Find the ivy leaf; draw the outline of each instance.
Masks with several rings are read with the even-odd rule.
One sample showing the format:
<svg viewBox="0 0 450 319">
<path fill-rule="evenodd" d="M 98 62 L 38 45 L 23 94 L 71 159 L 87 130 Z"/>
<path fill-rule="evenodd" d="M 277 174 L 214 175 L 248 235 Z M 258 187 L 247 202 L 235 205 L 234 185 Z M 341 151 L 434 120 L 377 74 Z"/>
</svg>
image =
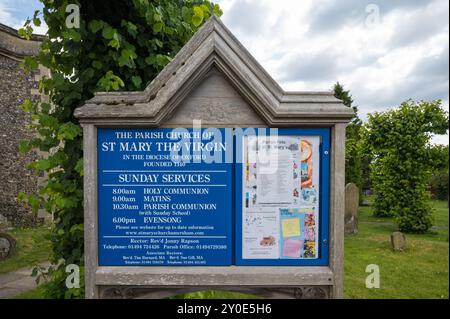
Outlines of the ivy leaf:
<svg viewBox="0 0 450 319">
<path fill-rule="evenodd" d="M 22 192 L 21 191 L 18 195 L 18 200 L 23 203 L 30 205 L 30 208 L 31 206 L 33 212 L 37 212 L 39 210 L 40 206 L 40 201 L 38 197 L 33 195 L 28 195 Z"/>
<path fill-rule="evenodd" d="M 158 39 L 157 40 L 155 37 L 154 42 L 159 48 L 162 48 L 163 47 L 163 43 Z"/>
<path fill-rule="evenodd" d="M 163 67 L 169 63 L 172 59 L 169 56 L 161 54 L 157 54 L 157 55 L 148 56 L 145 60 L 145 62 L 149 65 L 156 65 L 162 67 Z"/>
<path fill-rule="evenodd" d="M 67 122 L 60 126 L 58 134 L 58 138 L 62 140 L 64 139 L 67 140 L 72 140 L 77 137 L 81 135 L 82 131 L 79 125 L 77 125 L 71 122 Z"/>
<path fill-rule="evenodd" d="M 28 40 L 30 39 L 30 36 L 27 31 L 26 28 L 21 28 L 18 30 L 18 34 L 20 37 L 25 39 Z"/>
<path fill-rule="evenodd" d="M 96 69 L 99 70 L 101 69 L 103 65 L 102 62 L 101 62 L 97 60 L 96 60 L 92 62 L 92 66 Z"/>
<path fill-rule="evenodd" d="M 43 113 L 48 115 L 50 111 L 51 107 L 52 106 L 48 103 L 41 103 L 40 106 L 40 108 L 42 112 Z"/>
<path fill-rule="evenodd" d="M 155 58 L 152 54 L 151 56 L 146 57 L 144 61 L 145 61 L 146 64 L 151 65 L 155 63 Z"/>
<path fill-rule="evenodd" d="M 117 49 L 117 47 L 118 49 L 120 45 L 118 40 L 116 39 L 111 40 L 108 44 L 108 46 L 112 47 Z"/>
<path fill-rule="evenodd" d="M 38 27 L 41 25 L 41 21 L 38 17 L 38 16 L 40 12 L 39 10 L 35 10 L 33 17 L 33 24 Z"/>
<path fill-rule="evenodd" d="M 138 35 L 138 29 L 136 25 L 130 22 L 123 21 L 122 24 L 123 26 L 127 28 L 128 33 L 134 38 Z"/>
<path fill-rule="evenodd" d="M 120 40 L 119 36 L 116 32 L 113 34 L 113 38 L 108 44 L 108 46 L 118 49 L 120 46 Z"/>
<path fill-rule="evenodd" d="M 155 13 L 153 17 L 154 21 L 158 22 L 162 22 L 162 18 L 161 14 L 157 13 Z"/>
<path fill-rule="evenodd" d="M 29 113 L 34 110 L 33 104 L 30 99 L 26 99 L 21 105 L 20 107 L 24 112 Z"/>
<path fill-rule="evenodd" d="M 142 80 L 140 76 L 132 76 L 132 83 L 133 83 L 135 87 L 139 89 L 142 83 Z"/>
<path fill-rule="evenodd" d="M 68 30 L 67 34 L 68 38 L 69 38 L 76 42 L 80 42 L 81 40 L 81 36 L 79 32 L 76 29 L 72 28 Z"/>
<path fill-rule="evenodd" d="M 30 56 L 26 56 L 23 61 L 22 66 L 26 69 L 24 70 L 31 71 L 37 69 L 38 69 L 39 65 L 36 59 L 36 58 Z"/>
<path fill-rule="evenodd" d="M 119 90 L 120 87 L 124 87 L 124 83 L 122 79 L 114 74 L 111 70 L 110 70 L 99 80 L 97 85 L 104 90 L 107 91 L 115 90 L 115 91 Z"/>
<path fill-rule="evenodd" d="M 102 36 L 106 39 L 113 39 L 113 38 L 116 33 L 116 31 L 110 26 L 108 26 L 104 28 L 102 32 Z"/>
<path fill-rule="evenodd" d="M 195 6 L 193 9 L 194 16 L 192 18 L 192 22 L 196 28 L 202 24 L 204 17 L 204 13 L 202 9 L 198 6 Z"/>
<path fill-rule="evenodd" d="M 105 24 L 104 23 L 103 21 L 95 20 L 91 20 L 88 25 L 89 30 L 94 33 L 96 33 L 101 29 L 103 28 Z M 104 37 L 103 33 L 102 34 Z"/>
<path fill-rule="evenodd" d="M 57 118 L 54 117 L 49 115 L 43 114 L 39 114 L 41 115 L 37 115 L 35 119 L 34 117 L 34 120 L 38 120 L 40 125 L 52 130 L 56 130 L 58 128 L 59 124 Z"/>
<path fill-rule="evenodd" d="M 209 8 L 206 4 L 202 4 L 200 7 L 202 10 L 205 16 L 206 15 L 209 13 Z"/>
<path fill-rule="evenodd" d="M 130 45 L 128 45 L 123 49 L 122 49 L 120 57 L 118 58 L 118 62 L 120 67 L 125 66 L 125 65 L 131 68 L 133 68 L 135 66 L 133 60 L 138 57 L 137 56 L 134 50 L 135 50 L 134 46 Z"/>
<path fill-rule="evenodd" d="M 74 168 L 76 172 L 77 172 L 81 175 L 79 176 L 84 176 L 84 169 L 83 162 L 83 158 L 80 158 L 77 162 Z"/>
<path fill-rule="evenodd" d="M 195 16 L 192 18 L 192 22 L 195 27 L 197 27 L 201 25 L 203 21 L 203 18 L 197 17 L 199 16 Z"/>
<path fill-rule="evenodd" d="M 214 4 L 213 11 L 214 14 L 218 16 L 220 16 L 224 13 L 223 12 L 218 4 Z"/>
<path fill-rule="evenodd" d="M 42 159 L 31 163 L 29 166 L 34 169 L 40 171 L 45 171 L 51 168 L 51 164 L 49 159 Z"/>
<path fill-rule="evenodd" d="M 30 142 L 25 140 L 23 140 L 19 142 L 19 150 L 21 153 L 25 153 L 30 151 L 32 148 L 32 146 Z"/>
<path fill-rule="evenodd" d="M 198 6 L 194 6 L 193 9 L 193 11 L 194 15 L 203 19 L 204 17 L 204 12 L 202 8 Z"/>
<path fill-rule="evenodd" d="M 163 27 L 163 23 L 162 22 L 158 22 L 153 25 L 153 31 L 156 33 L 162 32 L 161 31 Z"/>
<path fill-rule="evenodd" d="M 182 16 L 184 21 L 189 22 L 190 22 L 191 16 L 191 10 L 185 6 L 183 6 L 182 9 Z"/>
</svg>

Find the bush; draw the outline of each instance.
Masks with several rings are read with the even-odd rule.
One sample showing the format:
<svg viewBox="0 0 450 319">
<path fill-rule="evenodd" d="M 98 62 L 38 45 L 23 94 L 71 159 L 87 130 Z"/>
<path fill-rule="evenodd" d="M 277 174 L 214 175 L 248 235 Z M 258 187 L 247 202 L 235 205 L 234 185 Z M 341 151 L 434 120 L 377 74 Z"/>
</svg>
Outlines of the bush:
<svg viewBox="0 0 450 319">
<path fill-rule="evenodd" d="M 100 1 L 84 0 L 70 1 L 80 12 L 79 27 L 73 27 L 65 21 L 73 22 L 69 14 L 77 14 L 76 10 L 68 8 L 68 0 L 41 0 L 44 6 L 43 17 L 48 27 L 47 35 L 36 58 L 25 58 L 24 65 L 27 70 L 34 70 L 40 64 L 51 70 L 52 78 L 42 78 L 39 84 L 40 92 L 49 96 L 50 104 L 26 100 L 21 107 L 32 114 L 33 122 L 32 126 L 39 134 L 35 139 L 21 142 L 20 149 L 25 152 L 35 148 L 50 154 L 47 158 L 31 163 L 29 167 L 39 173 L 46 172 L 47 180 L 37 194 L 21 194 L 20 198 L 36 210 L 41 206 L 54 215 L 54 228 L 52 233 L 53 261 L 59 265 L 48 272 L 52 282 L 46 286 L 46 295 L 52 298 L 83 298 L 82 290 L 68 290 L 65 285 L 65 268 L 67 264 L 78 264 L 82 270 L 84 261 L 83 190 L 83 166 L 82 129 L 73 115 L 74 110 L 82 105 L 98 91 L 123 90 L 142 90 L 170 61 L 208 17 L 221 14 L 220 7 L 206 0 L 155 0 L 151 1 L 133 0 L 120 0 Z M 33 31 L 32 24 L 40 26 L 42 14 L 37 10 L 32 19 L 28 19 L 19 34 L 28 39 Z"/>
<path fill-rule="evenodd" d="M 432 195 L 433 199 L 442 200 L 448 200 L 449 186 L 449 175 L 448 170 L 442 170 L 437 172 L 432 175 L 429 181 L 429 189 Z"/>
<path fill-rule="evenodd" d="M 439 101 L 416 103 L 412 101 L 405 101 L 399 108 L 381 113 L 370 114 L 364 133 L 364 149 L 372 155 L 371 172 L 372 189 L 375 195 L 374 208 L 374 214 L 379 217 L 390 216 L 395 216 L 399 229 L 404 232 L 425 233 L 432 225 L 432 209 L 428 205 L 429 194 L 427 190 L 427 183 L 433 169 L 434 153 L 429 150 L 431 134 L 446 134 L 448 127 L 448 114 L 443 109 Z"/>
</svg>

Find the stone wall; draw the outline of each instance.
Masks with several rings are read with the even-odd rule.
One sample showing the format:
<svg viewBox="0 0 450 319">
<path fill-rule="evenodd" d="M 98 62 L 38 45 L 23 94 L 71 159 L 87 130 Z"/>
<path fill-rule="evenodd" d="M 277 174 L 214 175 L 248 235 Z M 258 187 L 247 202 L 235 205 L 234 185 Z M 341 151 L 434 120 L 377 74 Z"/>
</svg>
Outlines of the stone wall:
<svg viewBox="0 0 450 319">
<path fill-rule="evenodd" d="M 27 75 L 19 66 L 24 56 L 36 54 L 41 38 L 33 36 L 32 41 L 26 41 L 17 37 L 17 31 L 6 26 L 0 24 L 0 173 L 0 216 L 3 221 L 5 216 L 9 222 L 16 226 L 30 226 L 36 222 L 37 216 L 27 207 L 17 201 L 18 192 L 32 193 L 37 190 L 38 178 L 34 173 L 26 168 L 28 162 L 38 159 L 38 154 L 34 152 L 23 154 L 19 152 L 19 142 L 24 139 L 31 139 L 35 133 L 28 128 L 31 119 L 30 115 L 21 110 L 20 105 L 28 97 L 35 99 L 39 98 L 37 87 L 37 81 L 40 75 L 40 70 Z"/>
</svg>

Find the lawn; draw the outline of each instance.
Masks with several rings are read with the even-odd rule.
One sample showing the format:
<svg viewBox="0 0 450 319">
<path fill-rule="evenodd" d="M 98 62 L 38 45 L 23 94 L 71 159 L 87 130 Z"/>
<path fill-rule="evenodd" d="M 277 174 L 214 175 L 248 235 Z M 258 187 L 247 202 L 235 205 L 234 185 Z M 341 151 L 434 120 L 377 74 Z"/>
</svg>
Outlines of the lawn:
<svg viewBox="0 0 450 319">
<path fill-rule="evenodd" d="M 25 267 L 32 267 L 41 262 L 50 260 L 51 250 L 51 246 L 49 238 L 50 230 L 48 227 L 37 227 L 39 228 L 23 229 L 16 228 L 7 232 L 15 238 L 17 242 L 16 247 L 12 255 L 6 260 L 0 262 L 0 274 L 13 271 Z"/>
<path fill-rule="evenodd" d="M 403 252 L 393 252 L 390 248 L 390 234 L 397 229 L 392 218 L 379 218 L 373 217 L 371 207 L 361 207 L 360 215 L 359 234 L 345 237 L 345 268 L 344 293 L 346 298 L 445 298 L 449 298 L 449 278 L 448 274 L 449 264 L 449 252 L 448 231 L 449 211 L 447 207 L 447 202 L 435 201 L 432 204 L 436 211 L 434 224 L 436 228 L 424 235 L 417 235 L 407 234 L 408 249 Z M 377 264 L 380 268 L 380 289 L 366 289 L 365 284 L 366 275 L 365 269 L 368 264 Z"/>
<path fill-rule="evenodd" d="M 44 296 L 44 289 L 43 285 L 28 291 L 26 291 L 20 294 L 13 297 L 12 299 L 46 299 Z"/>
<path fill-rule="evenodd" d="M 432 205 L 436 211 L 434 229 L 425 235 L 415 235 L 407 234 L 408 249 L 403 252 L 393 252 L 390 247 L 390 234 L 397 229 L 392 218 L 376 218 L 372 216 L 372 207 L 360 207 L 360 215 L 359 234 L 345 237 L 345 269 L 344 292 L 345 298 L 382 298 L 386 299 L 403 298 L 449 298 L 449 246 L 448 237 L 449 211 L 447 207 L 447 202 L 433 200 Z M 13 265 L 32 265 L 38 261 L 48 258 L 49 244 L 41 241 L 45 239 L 48 230 L 41 229 L 31 235 L 22 234 L 25 241 L 22 245 L 22 250 L 18 250 L 17 254 L 21 255 L 26 251 L 31 255 L 22 257 L 12 256 L 16 261 L 7 261 Z M 223 299 L 253 297 L 246 295 L 216 291 L 210 291 L 178 296 L 174 298 L 212 298 Z M 377 264 L 380 268 L 380 289 L 369 289 L 365 288 L 366 268 L 370 264 Z M 18 298 L 42 298 L 42 288 L 40 287 L 15 297 Z M 15 237 L 19 239 L 20 231 L 16 229 Z M 40 251 L 40 257 L 31 256 Z M 0 264 L 0 272 L 6 267 Z M 40 247 L 40 248 L 33 247 L 33 242 Z"/>
</svg>

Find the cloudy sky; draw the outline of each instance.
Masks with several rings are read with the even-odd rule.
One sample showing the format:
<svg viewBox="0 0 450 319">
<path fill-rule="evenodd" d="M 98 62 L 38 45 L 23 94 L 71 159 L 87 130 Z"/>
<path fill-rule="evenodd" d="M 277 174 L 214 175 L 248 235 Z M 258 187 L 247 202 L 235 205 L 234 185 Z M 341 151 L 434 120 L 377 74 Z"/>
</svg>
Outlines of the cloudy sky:
<svg viewBox="0 0 450 319">
<path fill-rule="evenodd" d="M 242 0 L 217 0 L 224 12 L 223 21 L 271 75 L 287 90 L 330 90 L 336 81 L 343 83 L 351 92 L 363 118 L 370 112 L 383 110 L 397 106 L 406 99 L 425 100 L 442 99 L 445 109 L 449 109 L 449 5 L 447 0 Z M 0 0 L 0 22 L 18 28 L 41 4 L 36 0 Z M 448 144 L 448 135 L 435 137 L 434 142 Z M 44 26 L 39 32 L 45 32 Z"/>
</svg>

